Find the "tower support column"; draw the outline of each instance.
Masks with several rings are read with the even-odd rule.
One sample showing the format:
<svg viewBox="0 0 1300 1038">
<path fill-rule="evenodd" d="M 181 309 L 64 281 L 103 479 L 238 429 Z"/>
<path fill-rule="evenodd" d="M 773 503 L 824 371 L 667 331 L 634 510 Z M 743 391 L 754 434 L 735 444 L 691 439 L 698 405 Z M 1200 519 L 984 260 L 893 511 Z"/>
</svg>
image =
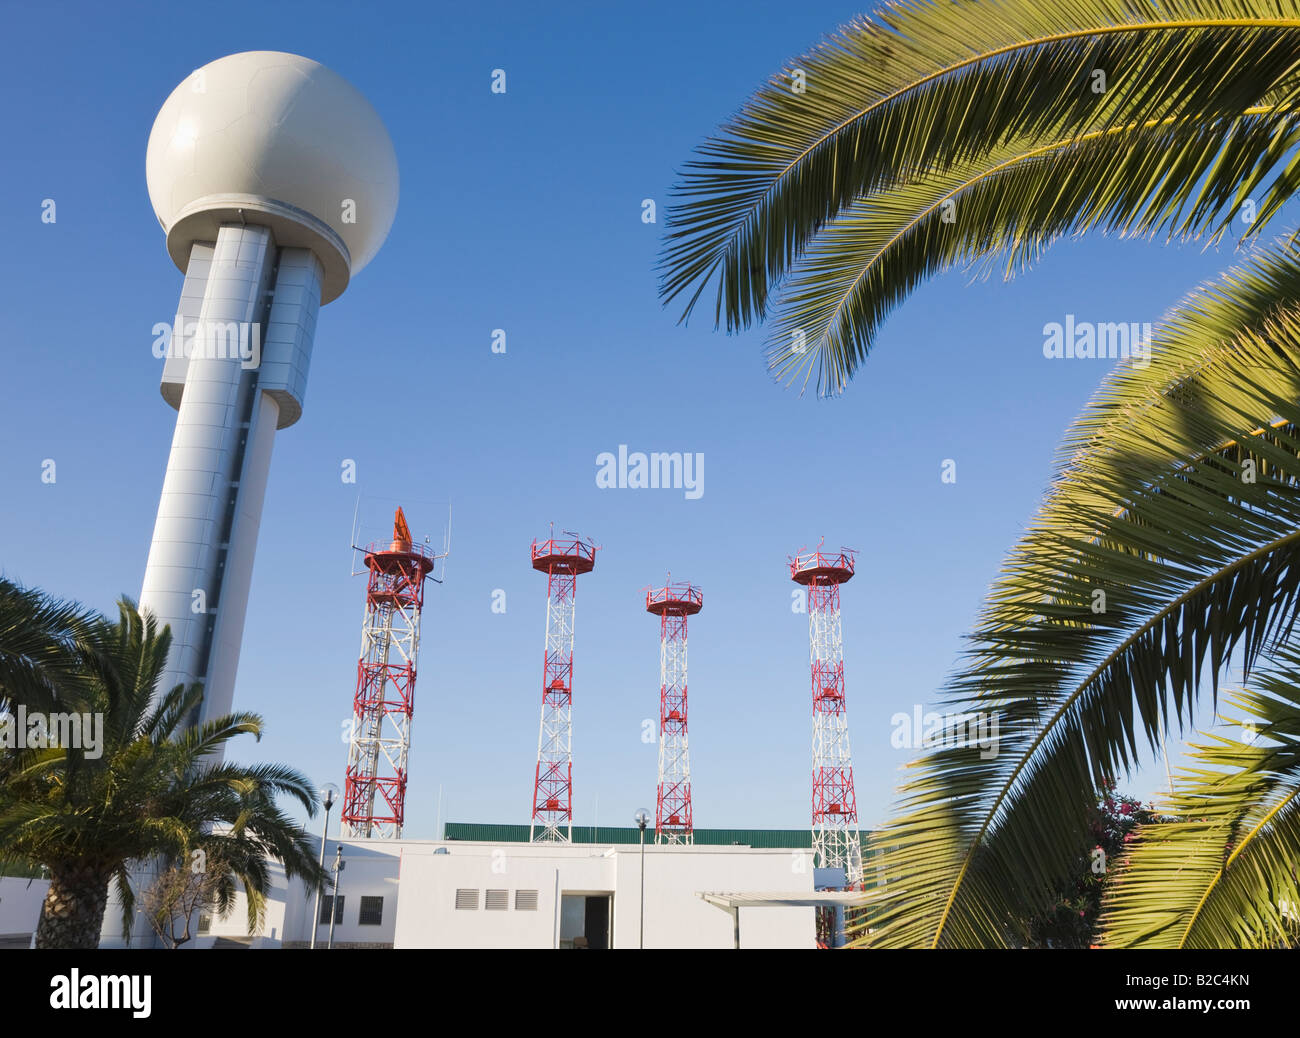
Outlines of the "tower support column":
<svg viewBox="0 0 1300 1038">
<path fill-rule="evenodd" d="M 813 713 L 812 840 L 815 867 L 844 869 L 847 887 L 859 888 L 862 881 L 862 859 L 847 717 L 840 610 L 840 585 L 853 577 L 855 565 L 853 552 L 844 549 L 835 554 L 818 551 L 799 554 L 789 561 L 792 579 L 807 588 L 810 641 L 810 663 Z"/>
<path fill-rule="evenodd" d="M 437 557 L 413 541 L 401 507 L 395 513 L 392 543 L 388 546 L 372 545 L 365 553 L 368 580 L 341 820 L 344 836 L 398 838 L 403 834 L 411 723 L 413 717 L 425 580 L 433 569 Z"/>
<path fill-rule="evenodd" d="M 186 320 L 194 308 L 194 295 L 184 296 L 169 349 L 185 359 L 183 388 L 140 598 L 140 607 L 152 613 L 160 626 L 171 625 L 172 645 L 159 690 L 203 680 L 205 687 L 201 721 L 230 712 L 237 660 L 226 660 L 221 683 L 212 681 L 209 672 L 218 621 L 224 619 L 228 642 L 237 656 L 243 621 L 243 596 L 230 595 L 231 617 L 224 617 L 222 606 L 228 573 L 251 568 L 276 423 L 276 404 L 261 405 L 257 388 L 261 343 L 275 267 L 275 247 L 270 230 L 256 226 L 222 225 L 214 246 L 193 246 L 185 292 L 203 288 L 196 321 Z M 247 503 L 240 517 L 241 492 L 247 490 Z M 238 538 L 234 536 L 237 517 L 243 518 Z"/>
<path fill-rule="evenodd" d="M 659 760 L 655 843 L 693 844 L 693 813 L 688 735 L 687 634 L 688 618 L 702 609 L 702 591 L 688 583 L 647 591 L 646 610 L 661 617 L 661 675 L 659 723 Z"/>
<path fill-rule="evenodd" d="M 572 689 L 576 577 L 593 569 L 597 547 L 576 537 L 566 542 L 553 538 L 541 543 L 534 541 L 531 550 L 533 568 L 548 575 L 548 602 L 539 741 L 531 811 L 530 842 L 570 842 L 572 829 Z"/>
</svg>

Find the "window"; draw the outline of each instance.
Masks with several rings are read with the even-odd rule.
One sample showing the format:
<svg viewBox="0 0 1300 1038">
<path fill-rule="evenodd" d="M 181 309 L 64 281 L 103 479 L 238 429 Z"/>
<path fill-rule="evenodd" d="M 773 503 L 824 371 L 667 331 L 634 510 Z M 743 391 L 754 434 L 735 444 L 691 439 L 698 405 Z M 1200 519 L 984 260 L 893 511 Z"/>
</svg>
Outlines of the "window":
<svg viewBox="0 0 1300 1038">
<path fill-rule="evenodd" d="M 485 908 L 488 910 L 504 911 L 508 909 L 509 901 L 509 891 L 504 889 L 490 889 L 486 891 L 486 899 Z"/>
<path fill-rule="evenodd" d="M 538 890 L 516 890 L 515 895 L 515 910 L 536 911 L 538 907 Z"/>
<path fill-rule="evenodd" d="M 455 908 L 458 910 L 477 910 L 478 906 L 478 889 L 457 888 L 455 898 Z"/>
<path fill-rule="evenodd" d="M 331 905 L 334 905 L 334 923 L 339 924 L 343 923 L 343 914 L 346 896 L 340 895 L 336 897 L 332 895 L 326 895 L 322 897 L 320 914 L 318 920 L 318 924 L 326 924 L 330 922 Z"/>
<path fill-rule="evenodd" d="M 210 933 L 212 920 L 211 914 L 200 912 L 198 919 L 198 933 L 201 935 Z"/>
<path fill-rule="evenodd" d="M 384 898 L 380 896 L 361 896 L 360 901 L 360 906 L 358 924 L 365 926 L 377 926 L 382 924 Z"/>
</svg>

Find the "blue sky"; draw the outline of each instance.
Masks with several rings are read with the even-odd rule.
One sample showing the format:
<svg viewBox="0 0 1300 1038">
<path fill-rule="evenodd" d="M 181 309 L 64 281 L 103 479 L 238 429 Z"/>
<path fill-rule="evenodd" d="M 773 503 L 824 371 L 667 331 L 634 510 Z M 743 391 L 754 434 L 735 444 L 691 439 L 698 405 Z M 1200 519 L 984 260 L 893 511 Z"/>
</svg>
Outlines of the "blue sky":
<svg viewBox="0 0 1300 1038">
<path fill-rule="evenodd" d="M 934 700 L 1002 558 L 1041 501 L 1059 438 L 1113 361 L 1043 359 L 1043 325 L 1051 320 L 1154 321 L 1188 289 L 1231 263 L 1231 252 L 1096 239 L 1057 246 L 1036 269 L 1010 283 L 951 274 L 922 288 L 888 323 L 871 358 L 842 398 L 823 401 L 774 385 L 763 366 L 761 331 L 729 337 L 658 303 L 654 270 L 674 168 L 767 76 L 859 10 L 850 4 L 808 3 L 530 4 L 222 4 L 219 18 L 203 5 L 9 5 L 0 50 L 0 229 L 5 241 L 0 313 L 0 568 L 9 576 L 108 611 L 119 594 L 138 595 L 175 416 L 159 394 L 151 326 L 172 318 L 181 286 L 145 191 L 144 148 L 156 109 L 191 70 L 226 53 L 260 48 L 298 52 L 333 67 L 367 95 L 389 126 L 403 176 L 397 221 L 379 257 L 320 315 L 303 421 L 277 436 L 235 702 L 266 715 L 267 735 L 235 756 L 288 762 L 318 781 L 342 782 L 364 595 L 348 549 L 355 508 L 376 538 L 400 502 L 417 536 L 441 543 L 449 501 L 456 514 L 446 583 L 429 591 L 412 742 L 407 836 L 434 837 L 440 786 L 444 820 L 526 822 L 536 753 L 546 586 L 528 564 L 528 543 L 552 522 L 603 544 L 596 570 L 579 582 L 574 690 L 575 824 L 629 824 L 635 808 L 654 805 L 657 749 L 641 741 L 642 719 L 658 716 L 658 621 L 643 608 L 643 588 L 671 574 L 704 587 L 705 610 L 690 622 L 690 717 L 695 821 L 701 828 L 807 826 L 811 721 L 806 616 L 792 612 L 786 556 L 821 539 L 860 550 L 858 576 L 842 591 L 847 688 L 861 821 L 866 828 L 885 818 L 908 752 L 890 747 L 891 715 Z M 704 454 L 704 494 L 596 487 L 596 456 L 619 448 Z M 1132 784 L 1144 799 L 1163 781 L 1163 768 Z M 57 224 L 40 222 L 42 199 L 57 200 Z M 507 71 L 507 94 L 489 91 L 492 69 Z M 644 198 L 657 201 L 660 223 L 641 222 Z M 358 484 L 340 481 L 342 460 L 356 459 Z M 494 328 L 507 330 L 506 354 L 490 351 Z M 957 461 L 957 482 L 940 482 L 943 459 Z M 57 483 L 40 481 L 45 458 L 57 461 Z M 506 614 L 491 612 L 493 590 L 506 591 Z"/>
</svg>

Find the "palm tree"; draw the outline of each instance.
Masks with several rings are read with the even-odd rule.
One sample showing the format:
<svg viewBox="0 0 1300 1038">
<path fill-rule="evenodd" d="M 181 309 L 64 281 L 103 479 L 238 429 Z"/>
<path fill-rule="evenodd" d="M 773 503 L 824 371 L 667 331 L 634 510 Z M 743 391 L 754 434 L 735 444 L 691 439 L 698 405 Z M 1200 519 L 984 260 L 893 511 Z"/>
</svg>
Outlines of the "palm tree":
<svg viewBox="0 0 1300 1038">
<path fill-rule="evenodd" d="M 256 714 L 242 713 L 216 718 L 195 729 L 185 722 L 201 699 L 201 688 L 178 686 L 154 700 L 170 644 L 170 630 L 157 631 L 154 621 L 123 598 L 116 623 L 103 618 L 84 625 L 75 645 L 84 704 L 102 727 L 98 740 L 83 738 L 81 746 L 30 747 L 0 760 L 0 858 L 47 866 L 51 881 L 36 934 L 37 948 L 92 948 L 98 945 L 111 881 L 115 880 L 122 907 L 123 932 L 128 937 L 136 897 L 130 883 L 130 864 L 160 858 L 196 863 L 220 862 L 224 877 L 216 886 L 227 896 L 232 878 L 248 893 L 250 929 L 260 915 L 270 883 L 268 859 L 281 861 L 288 876 L 302 875 L 311 884 L 324 883 L 324 874 L 313 858 L 306 833 L 277 807 L 275 797 L 287 793 L 314 814 L 316 797 L 311 784 L 295 771 L 275 764 L 212 763 L 228 740 L 245 733 L 260 738 L 263 723 Z"/>
<path fill-rule="evenodd" d="M 1131 771 L 1171 727 L 1190 727 L 1231 661 L 1248 677 L 1261 662 L 1283 667 L 1300 604 L 1300 255 L 1290 241 L 1260 241 L 1300 176 L 1294 96 L 1300 85 L 1300 16 L 1293 4 L 1260 0 L 1006 0 L 976 3 L 912 0 L 850 25 L 763 87 L 685 169 L 663 256 L 663 297 L 686 296 L 685 318 L 717 277 L 715 320 L 732 331 L 771 318 L 770 360 L 776 374 L 840 393 L 868 353 L 883 319 L 924 278 L 957 264 L 1003 262 L 1009 271 L 1028 265 L 1060 236 L 1100 229 L 1130 235 L 1219 240 L 1249 200 L 1252 259 L 1183 301 L 1156 334 L 1151 365 L 1119 367 L 1068 433 L 1046 501 L 993 584 L 969 649 L 942 694 L 952 710 L 999 713 L 1000 752 L 986 759 L 976 747 L 940 746 L 922 756 L 877 844 L 886 885 L 873 899 L 873 946 L 1014 946 L 1088 848 L 1087 818 L 1095 789 Z M 1255 824 L 1272 856 L 1296 839 L 1296 816 L 1266 807 L 1277 788 L 1241 779 L 1230 790 L 1238 827 L 1214 830 L 1221 849 Z M 1168 904 L 1158 881 L 1117 884 L 1106 923 L 1114 940 L 1134 940 Z M 1294 872 L 1235 868 L 1233 904 L 1300 904 Z M 1251 927 L 1202 929 L 1206 940 L 1259 945 L 1289 940 L 1285 911 L 1259 910 Z M 1191 850 L 1190 839 L 1156 826 L 1133 865 Z"/>
</svg>

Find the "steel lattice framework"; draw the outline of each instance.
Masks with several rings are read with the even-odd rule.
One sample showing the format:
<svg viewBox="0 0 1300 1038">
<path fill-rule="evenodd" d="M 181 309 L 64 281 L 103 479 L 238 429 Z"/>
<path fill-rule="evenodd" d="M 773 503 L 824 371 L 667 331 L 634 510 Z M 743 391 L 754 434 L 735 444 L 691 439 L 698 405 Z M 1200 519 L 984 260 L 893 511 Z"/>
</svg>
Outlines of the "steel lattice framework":
<svg viewBox="0 0 1300 1038">
<path fill-rule="evenodd" d="M 812 821 L 814 864 L 818 867 L 844 868 L 849 887 L 860 887 L 862 879 L 862 860 L 846 708 L 839 586 L 854 576 L 854 552 L 844 549 L 835 554 L 817 551 L 798 554 L 789 561 L 792 580 L 807 587 L 813 710 L 813 754 Z"/>
<path fill-rule="evenodd" d="M 687 695 L 687 619 L 702 609 L 702 591 L 686 583 L 647 591 L 646 610 L 661 617 L 661 673 L 658 782 L 656 817 L 656 843 L 693 843 L 693 821 L 688 736 Z"/>
<path fill-rule="evenodd" d="M 533 541 L 531 552 L 533 568 L 548 575 L 548 599 L 540 729 L 531 816 L 530 842 L 570 842 L 572 829 L 572 688 L 576 578 L 594 569 L 596 546 L 574 535 L 568 540 Z"/>
<path fill-rule="evenodd" d="M 420 546 L 413 545 L 403 512 L 396 510 L 393 542 L 385 549 L 373 544 L 366 550 L 364 564 L 369 571 L 341 821 L 347 836 L 401 838 L 407 782 L 410 727 L 413 714 L 425 579 L 433 568 L 436 557 Z"/>
</svg>

